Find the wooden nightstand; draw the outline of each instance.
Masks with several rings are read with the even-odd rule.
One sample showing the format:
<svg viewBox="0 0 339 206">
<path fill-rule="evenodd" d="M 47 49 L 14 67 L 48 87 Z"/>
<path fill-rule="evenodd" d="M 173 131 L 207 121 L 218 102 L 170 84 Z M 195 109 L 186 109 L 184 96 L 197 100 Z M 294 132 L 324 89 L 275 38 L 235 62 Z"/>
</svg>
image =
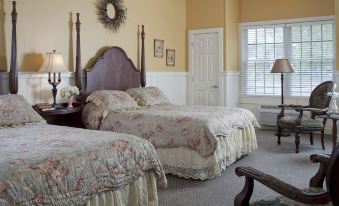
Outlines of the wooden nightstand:
<svg viewBox="0 0 339 206">
<path fill-rule="evenodd" d="M 74 108 L 70 109 L 67 108 L 67 104 L 62 104 L 58 105 L 58 109 L 54 110 L 47 111 L 43 111 L 39 110 L 36 106 L 33 106 L 33 109 L 41 115 L 47 122 L 49 124 L 57 125 L 62 126 L 67 126 L 71 127 L 84 128 L 84 126 L 82 122 L 82 108 L 79 104 L 75 103 L 72 104 Z"/>
</svg>

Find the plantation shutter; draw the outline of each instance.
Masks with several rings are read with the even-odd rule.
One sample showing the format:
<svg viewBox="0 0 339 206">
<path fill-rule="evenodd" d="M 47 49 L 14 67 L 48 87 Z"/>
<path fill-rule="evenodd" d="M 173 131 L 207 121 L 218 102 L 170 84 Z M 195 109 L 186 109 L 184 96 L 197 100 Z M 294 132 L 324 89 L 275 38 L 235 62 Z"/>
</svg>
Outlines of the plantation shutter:
<svg viewBox="0 0 339 206">
<path fill-rule="evenodd" d="M 295 73 L 285 74 L 285 81 L 284 88 L 286 96 L 309 96 L 311 92 L 316 86 L 322 82 L 333 79 L 333 73 L 335 66 L 335 36 L 334 21 L 317 21 L 315 22 L 308 22 L 288 24 L 251 26 L 243 27 L 242 46 L 243 94 L 246 96 L 260 96 L 281 95 L 281 89 L 280 74 L 274 74 L 270 73 L 275 59 L 284 58 L 289 58 Z"/>
</svg>

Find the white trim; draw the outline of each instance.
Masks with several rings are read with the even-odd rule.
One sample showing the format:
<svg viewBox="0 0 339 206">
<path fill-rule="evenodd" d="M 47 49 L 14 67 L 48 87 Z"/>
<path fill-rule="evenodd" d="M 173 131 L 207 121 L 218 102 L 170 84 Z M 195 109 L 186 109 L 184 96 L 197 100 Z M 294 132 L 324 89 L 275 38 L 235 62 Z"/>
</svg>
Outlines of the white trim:
<svg viewBox="0 0 339 206">
<path fill-rule="evenodd" d="M 225 71 L 220 74 L 223 76 L 239 76 L 240 74 L 240 72 L 236 71 Z"/>
<path fill-rule="evenodd" d="M 272 20 L 266 21 L 252 22 L 248 22 L 240 23 L 240 26 L 241 28 L 266 25 L 287 24 L 298 23 L 306 22 L 319 21 L 331 21 L 336 19 L 337 18 L 333 15 L 328 16 L 311 17 L 301 18 L 288 19 Z"/>
<path fill-rule="evenodd" d="M 33 79 L 38 78 L 48 78 L 48 73 L 31 72 L 19 72 L 18 77 L 18 79 L 25 79 L 29 78 Z M 74 73 L 72 72 L 62 72 L 61 75 L 62 78 L 69 78 L 74 77 Z M 4 79 L 8 79 L 9 77 L 9 72 L 4 72 L 3 71 L 2 76 Z"/>
<path fill-rule="evenodd" d="M 188 72 L 146 72 L 146 76 L 184 76 L 182 75 L 187 76 L 188 74 Z"/>
<path fill-rule="evenodd" d="M 192 47 L 193 35 L 197 34 L 212 33 L 216 33 L 218 34 L 219 44 L 219 72 L 221 75 L 224 70 L 224 50 L 223 52 L 224 46 L 224 29 L 222 28 L 213 28 L 209 29 L 189 30 L 188 34 L 189 36 L 188 46 L 189 54 L 189 63 L 187 84 L 187 101 L 189 105 L 193 105 L 192 90 L 192 83 L 193 74 L 191 69 L 193 66 L 193 62 L 192 54 L 193 56 Z M 222 83 L 223 83 L 221 78 L 219 76 L 219 82 L 218 89 L 219 97 L 222 97 L 223 91 Z M 223 102 L 222 98 L 219 98 L 219 105 L 220 107 L 223 103 Z"/>
</svg>

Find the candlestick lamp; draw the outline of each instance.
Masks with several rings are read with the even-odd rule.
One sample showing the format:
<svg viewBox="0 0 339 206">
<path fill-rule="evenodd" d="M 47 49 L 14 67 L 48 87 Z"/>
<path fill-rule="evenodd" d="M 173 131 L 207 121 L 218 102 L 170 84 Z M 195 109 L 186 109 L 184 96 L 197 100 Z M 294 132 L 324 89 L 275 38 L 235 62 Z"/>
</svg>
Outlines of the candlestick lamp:
<svg viewBox="0 0 339 206">
<path fill-rule="evenodd" d="M 60 84 L 61 80 L 61 72 L 67 72 L 64 62 L 63 55 L 53 50 L 54 51 L 50 53 L 46 53 L 43 64 L 41 67 L 39 71 L 42 72 L 48 72 L 48 81 L 52 86 L 53 101 L 53 105 L 51 106 L 55 107 L 56 105 L 57 86 Z"/>
</svg>

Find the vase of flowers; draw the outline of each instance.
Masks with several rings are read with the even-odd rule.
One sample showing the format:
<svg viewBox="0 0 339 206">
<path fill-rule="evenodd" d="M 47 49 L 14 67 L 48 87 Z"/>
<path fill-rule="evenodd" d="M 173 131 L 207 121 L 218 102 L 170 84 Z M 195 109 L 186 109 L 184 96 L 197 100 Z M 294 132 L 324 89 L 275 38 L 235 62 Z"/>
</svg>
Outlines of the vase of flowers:
<svg viewBox="0 0 339 206">
<path fill-rule="evenodd" d="M 338 108 L 336 103 L 336 99 L 339 97 L 339 93 L 335 92 L 330 92 L 326 94 L 329 96 L 331 96 L 331 100 L 328 108 L 328 113 L 334 113 L 338 112 Z"/>
<path fill-rule="evenodd" d="M 67 99 L 68 104 L 68 108 L 73 108 L 73 97 L 79 95 L 79 90 L 77 86 L 72 86 L 69 85 L 65 86 L 65 87 L 61 89 L 60 94 L 60 95 L 63 99 Z"/>
</svg>

